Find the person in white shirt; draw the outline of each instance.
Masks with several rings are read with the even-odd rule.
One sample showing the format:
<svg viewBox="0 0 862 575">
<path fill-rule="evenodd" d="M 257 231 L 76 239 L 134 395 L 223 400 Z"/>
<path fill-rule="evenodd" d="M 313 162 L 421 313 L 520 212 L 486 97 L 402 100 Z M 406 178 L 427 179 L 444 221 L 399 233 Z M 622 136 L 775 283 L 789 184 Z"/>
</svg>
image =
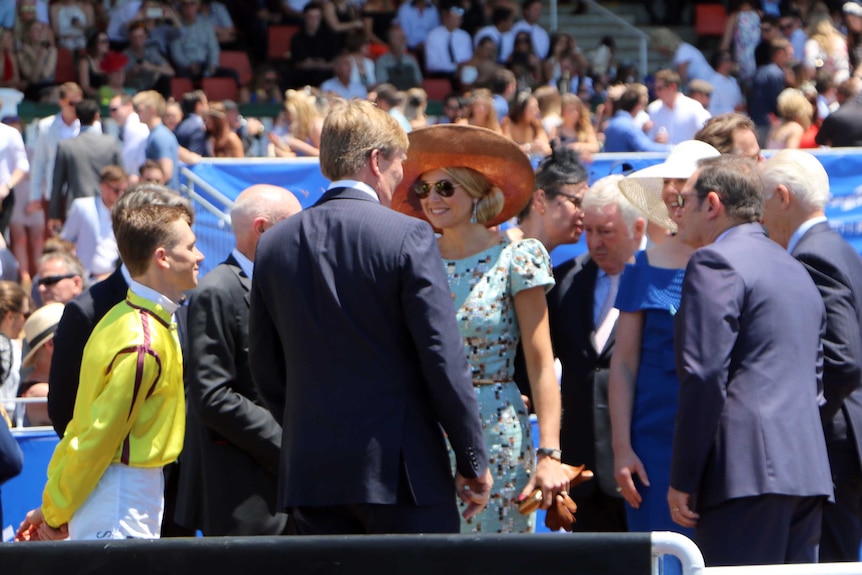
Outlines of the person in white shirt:
<svg viewBox="0 0 862 575">
<path fill-rule="evenodd" d="M 737 79 L 731 75 L 735 65 L 732 55 L 729 50 L 718 50 L 715 55 L 712 64 L 715 72 L 708 81 L 714 87 L 707 109 L 713 117 L 721 114 L 744 111 L 745 107 L 745 101 Z"/>
<path fill-rule="evenodd" d="M 514 23 L 514 11 L 510 8 L 506 6 L 499 6 L 493 9 L 492 18 L 492 24 L 479 29 L 475 34 L 473 39 L 474 43 L 474 51 L 478 46 L 480 41 L 487 37 L 492 38 L 497 48 L 497 62 L 504 63 L 512 52 L 514 45 L 514 34 L 512 30 Z"/>
<path fill-rule="evenodd" d="M 412 0 L 401 5 L 397 12 L 396 21 L 404 31 L 407 37 L 407 46 L 412 50 L 421 49 L 429 32 L 440 25 L 440 15 L 434 4 L 429 0 Z"/>
<path fill-rule="evenodd" d="M 126 191 L 128 180 L 126 173 L 121 166 L 109 165 L 102 169 L 100 176 L 100 196 L 77 198 L 72 203 L 60 235 L 61 239 L 73 242 L 76 246 L 76 254 L 92 279 L 99 280 L 104 279 L 116 269 L 119 253 L 112 226 L 111 209 L 116 202 Z"/>
<path fill-rule="evenodd" d="M 31 194 L 30 203 L 25 210 L 28 214 L 42 209 L 42 201 L 49 199 L 53 186 L 53 175 L 59 141 L 77 136 L 80 131 L 80 125 L 75 108 L 83 97 L 83 92 L 80 86 L 72 81 L 60 85 L 58 103 L 61 113 L 44 118 L 37 123 L 37 135 L 31 172 Z M 101 125 L 97 122 L 93 128 L 101 131 Z"/>
<path fill-rule="evenodd" d="M 661 134 L 667 134 L 667 143 L 674 145 L 693 138 L 711 116 L 709 112 L 698 102 L 686 96 L 679 91 L 680 75 L 671 70 L 661 70 L 655 74 L 655 93 L 659 98 L 648 105 L 647 111 L 654 124 L 649 135 L 654 141 Z"/>
<path fill-rule="evenodd" d="M 426 39 L 425 46 L 425 53 L 426 71 L 429 76 L 434 75 L 438 77 L 454 77 L 457 70 L 458 65 L 471 59 L 473 54 L 473 47 L 470 35 L 460 27 L 463 18 L 464 10 L 458 6 L 453 6 L 443 11 L 443 24 L 430 31 Z"/>
<path fill-rule="evenodd" d="M 532 40 L 534 53 L 541 59 L 548 57 L 550 48 L 550 39 L 547 31 L 538 24 L 541 16 L 542 8 L 542 0 L 524 0 L 522 7 L 523 19 L 517 22 L 511 30 L 513 37 L 520 31 L 525 31 L 529 33 Z"/>
<path fill-rule="evenodd" d="M 145 150 L 149 131 L 146 125 L 142 123 L 134 109 L 131 96 L 123 93 L 112 98 L 109 103 L 110 117 L 116 121 L 119 127 L 118 138 L 122 145 L 122 155 L 123 167 L 127 174 L 132 174 L 134 178 L 146 160 Z"/>
<path fill-rule="evenodd" d="M 320 90 L 324 93 L 333 93 L 348 100 L 355 98 L 361 98 L 363 99 L 367 97 L 367 88 L 360 82 L 355 82 L 351 81 L 351 57 L 348 53 L 344 53 L 336 57 L 333 67 L 334 67 L 335 76 L 323 82 L 320 86 Z"/>
</svg>

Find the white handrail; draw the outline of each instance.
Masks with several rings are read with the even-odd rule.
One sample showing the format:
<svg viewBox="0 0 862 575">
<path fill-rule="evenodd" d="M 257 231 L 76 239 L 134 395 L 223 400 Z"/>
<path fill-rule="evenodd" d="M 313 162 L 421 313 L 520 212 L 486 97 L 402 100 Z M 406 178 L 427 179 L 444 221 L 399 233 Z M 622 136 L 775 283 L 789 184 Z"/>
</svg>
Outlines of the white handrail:
<svg viewBox="0 0 862 575">
<path fill-rule="evenodd" d="M 862 562 L 846 562 L 840 563 L 797 564 L 779 565 L 738 566 L 728 567 L 709 567 L 704 570 L 702 575 L 822 575 L 859 575 L 862 571 Z"/>
<path fill-rule="evenodd" d="M 649 73 L 648 66 L 648 49 L 649 35 L 594 0 L 579 0 L 588 4 L 591 10 L 594 9 L 620 26 L 627 32 L 633 35 L 639 39 L 639 70 L 641 77 L 645 76 Z M 558 23 L 558 11 L 557 0 L 551 0 L 550 5 L 550 26 L 552 31 L 557 31 Z"/>
<path fill-rule="evenodd" d="M 655 558 L 661 555 L 669 554 L 678 558 L 682 564 L 682 573 L 686 575 L 702 575 L 705 568 L 704 559 L 697 545 L 689 538 L 679 533 L 662 531 L 664 532 L 650 532 L 651 544 L 655 567 Z M 654 574 L 656 571 L 654 566 Z"/>
<path fill-rule="evenodd" d="M 217 217 L 228 227 L 231 225 L 229 210 L 233 205 L 233 201 L 186 167 L 182 167 L 181 172 L 191 184 L 186 186 L 185 190 L 189 197 L 200 204 L 203 208 Z M 194 186 L 198 186 L 208 193 L 224 205 L 223 210 L 199 194 L 194 190 Z"/>
</svg>

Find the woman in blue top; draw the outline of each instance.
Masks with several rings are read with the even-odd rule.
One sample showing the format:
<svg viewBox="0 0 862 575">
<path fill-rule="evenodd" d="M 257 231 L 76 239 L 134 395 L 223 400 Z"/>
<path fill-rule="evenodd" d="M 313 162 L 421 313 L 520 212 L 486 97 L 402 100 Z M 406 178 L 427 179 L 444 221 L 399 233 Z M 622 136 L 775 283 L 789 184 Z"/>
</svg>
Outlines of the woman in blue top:
<svg viewBox="0 0 862 575">
<path fill-rule="evenodd" d="M 518 502 L 536 488 L 543 489 L 543 509 L 549 507 L 558 492 L 568 490 L 568 480 L 559 461 L 560 395 L 554 372 L 545 294 L 554 284 L 548 254 L 540 242 L 533 239 L 512 242 L 492 228 L 517 214 L 530 199 L 534 183 L 533 171 L 525 154 L 512 141 L 490 130 L 472 126 L 447 124 L 411 131 L 408 158 L 404 163 L 404 177 L 392 200 L 392 208 L 427 220 L 440 232 L 439 245 L 452 293 L 453 303 L 473 375 L 494 481 L 489 507 L 468 521 L 462 521 L 462 532 L 529 532 L 534 529 L 533 516 L 518 513 Z M 527 412 L 513 378 L 515 353 L 520 339 L 522 343 L 538 421 L 541 447 L 536 464 Z"/>
<path fill-rule="evenodd" d="M 625 501 L 629 531 L 683 531 L 671 518 L 667 502 L 678 385 L 675 367 L 673 339 L 673 321 L 680 302 L 684 271 L 692 250 L 673 235 L 677 227 L 670 215 L 681 202 L 679 194 L 685 182 L 696 170 L 698 159 L 720 154 L 711 146 L 697 140 L 679 143 L 664 163 L 634 173 L 618 184 L 622 193 L 655 224 L 659 225 L 669 233 L 651 248 L 637 254 L 635 263 L 626 266 L 615 303 L 620 312 L 616 327 L 616 343 L 611 365 L 609 385 L 609 406 L 611 418 L 616 480 Z M 679 560 L 664 561 L 664 573 L 681 571 Z"/>
</svg>

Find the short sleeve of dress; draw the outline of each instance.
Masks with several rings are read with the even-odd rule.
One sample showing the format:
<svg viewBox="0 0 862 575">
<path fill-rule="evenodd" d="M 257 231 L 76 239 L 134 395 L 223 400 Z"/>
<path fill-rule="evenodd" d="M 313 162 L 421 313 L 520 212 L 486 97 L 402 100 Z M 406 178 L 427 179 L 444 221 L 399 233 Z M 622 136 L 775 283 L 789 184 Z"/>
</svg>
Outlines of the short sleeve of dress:
<svg viewBox="0 0 862 575">
<path fill-rule="evenodd" d="M 621 278 L 616 300 L 615 307 L 622 312 L 635 312 L 642 309 L 645 289 L 644 282 L 644 271 L 647 269 L 648 265 L 645 251 L 641 251 L 636 254 L 636 260 L 634 264 L 627 264 Z"/>
<path fill-rule="evenodd" d="M 542 243 L 535 239 L 525 239 L 511 244 L 506 248 L 510 253 L 510 292 L 512 296 L 523 290 L 535 287 L 542 286 L 546 294 L 556 283 L 552 275 L 549 255 Z"/>
</svg>

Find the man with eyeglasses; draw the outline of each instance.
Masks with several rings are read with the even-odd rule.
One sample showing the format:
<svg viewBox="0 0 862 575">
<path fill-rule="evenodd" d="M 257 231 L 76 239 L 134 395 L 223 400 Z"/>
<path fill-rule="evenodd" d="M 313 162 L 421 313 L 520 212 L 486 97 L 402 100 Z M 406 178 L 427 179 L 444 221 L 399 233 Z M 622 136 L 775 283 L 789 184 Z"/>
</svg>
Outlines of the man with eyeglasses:
<svg viewBox="0 0 862 575">
<path fill-rule="evenodd" d="M 108 165 L 100 173 L 100 197 L 80 198 L 73 201 L 66 221 L 60 234 L 60 238 L 76 244 L 76 253 L 91 278 L 97 281 L 103 279 L 115 270 L 119 254 L 111 220 L 111 210 L 118 199 L 125 193 L 128 182 L 127 175 L 120 166 Z"/>
<path fill-rule="evenodd" d="M 794 8 L 790 8 L 780 16 L 779 25 L 780 33 L 792 44 L 794 54 L 805 55 L 805 47 L 808 37 L 802 25 L 802 18 L 798 9 Z"/>
<path fill-rule="evenodd" d="M 675 202 L 680 239 L 696 250 L 687 265 L 680 307 L 675 317 L 675 351 L 680 390 L 673 446 L 668 501 L 672 519 L 681 526 L 695 529 L 695 539 L 708 566 L 798 563 L 817 562 L 823 504 L 832 497 L 832 481 L 821 422 L 823 351 L 821 339 L 827 321 L 821 296 L 806 269 L 779 245 L 768 238 L 760 222 L 764 207 L 763 187 L 754 161 L 726 155 L 702 160 Z"/>
<path fill-rule="evenodd" d="M 80 261 L 74 256 L 65 252 L 52 252 L 41 256 L 37 272 L 36 282 L 39 296 L 43 304 L 54 302 L 66 303 L 74 298 L 84 290 L 84 280 L 86 273 Z"/>
</svg>

